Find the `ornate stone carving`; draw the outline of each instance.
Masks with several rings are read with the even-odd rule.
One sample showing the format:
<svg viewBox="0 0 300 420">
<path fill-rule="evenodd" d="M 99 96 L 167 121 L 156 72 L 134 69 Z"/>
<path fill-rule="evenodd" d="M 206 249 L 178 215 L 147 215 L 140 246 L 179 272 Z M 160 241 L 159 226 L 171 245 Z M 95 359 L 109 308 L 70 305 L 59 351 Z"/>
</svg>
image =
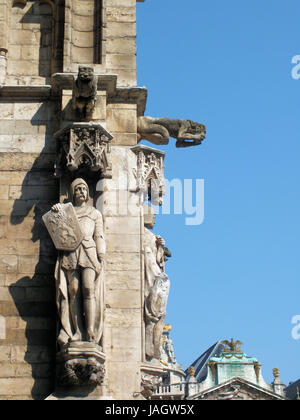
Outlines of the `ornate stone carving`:
<svg viewBox="0 0 300 420">
<path fill-rule="evenodd" d="M 226 392 L 227 391 L 220 392 L 216 398 L 216 400 L 237 400 L 244 399 L 239 395 L 241 387 L 238 385 L 232 385 L 228 388 L 230 389 Z"/>
<path fill-rule="evenodd" d="M 63 366 L 60 373 L 59 378 L 59 383 L 62 385 L 101 385 L 105 374 L 105 370 L 103 366 L 94 358 L 82 359 L 72 359 L 67 361 Z"/>
<path fill-rule="evenodd" d="M 62 206 L 60 206 L 58 211 L 50 211 L 43 216 L 43 220 L 45 224 L 53 242 L 57 250 L 68 251 L 75 251 L 83 240 L 83 235 L 80 228 L 78 220 L 73 205 L 69 203 Z"/>
<path fill-rule="evenodd" d="M 131 149 L 137 156 L 137 171 L 135 175 L 137 182 L 137 187 L 136 191 L 141 193 L 144 201 L 148 198 L 154 205 L 162 205 L 162 198 L 165 193 L 164 166 L 164 159 L 165 153 L 155 149 L 144 146 L 137 146 Z"/>
<path fill-rule="evenodd" d="M 145 221 L 144 242 L 145 270 L 144 303 L 145 329 L 145 348 L 146 358 L 149 362 L 153 359 L 160 360 L 160 348 L 165 316 L 170 284 L 169 278 L 164 271 L 164 267 L 167 255 L 166 254 L 166 249 L 164 240 L 159 236 L 153 234 L 148 228 L 154 228 L 154 223 L 155 215 L 153 211 L 149 206 L 145 206 L 145 213 L 144 217 Z M 169 256 L 169 251 L 167 253 Z"/>
<path fill-rule="evenodd" d="M 149 399 L 150 399 L 153 394 L 156 390 L 158 386 L 162 383 L 162 377 L 155 376 L 147 374 L 143 374 L 141 378 L 141 393 L 144 398 Z"/>
<path fill-rule="evenodd" d="M 71 342 L 57 355 L 58 369 L 57 379 L 60 386 L 64 386 L 101 385 L 103 382 L 105 374 L 104 361 L 105 363 L 105 356 L 101 351 L 100 347 L 92 343 Z"/>
<path fill-rule="evenodd" d="M 93 172 L 101 171 L 101 177 L 111 177 L 111 163 L 110 159 L 111 149 L 110 143 L 113 137 L 99 124 L 93 123 L 73 123 L 55 134 L 57 141 L 57 158 L 55 168 L 55 173 L 57 177 L 61 177 L 63 172 L 66 170 L 73 172 L 82 167 Z"/>
<path fill-rule="evenodd" d="M 78 111 L 81 117 L 85 118 L 92 113 L 95 107 L 97 94 L 97 89 L 98 79 L 94 72 L 92 67 L 83 66 L 79 66 L 77 78 L 78 79 L 74 80 L 73 91 L 72 106 L 75 111 Z"/>
<path fill-rule="evenodd" d="M 202 124 L 188 120 L 177 119 L 159 118 L 155 118 L 144 116 L 140 116 L 138 119 L 138 127 L 137 129 L 140 142 L 143 139 L 147 140 L 157 145 L 164 145 L 169 143 L 169 138 L 172 137 L 176 139 L 176 147 L 180 148 L 200 145 L 206 135 L 206 127 Z"/>
</svg>

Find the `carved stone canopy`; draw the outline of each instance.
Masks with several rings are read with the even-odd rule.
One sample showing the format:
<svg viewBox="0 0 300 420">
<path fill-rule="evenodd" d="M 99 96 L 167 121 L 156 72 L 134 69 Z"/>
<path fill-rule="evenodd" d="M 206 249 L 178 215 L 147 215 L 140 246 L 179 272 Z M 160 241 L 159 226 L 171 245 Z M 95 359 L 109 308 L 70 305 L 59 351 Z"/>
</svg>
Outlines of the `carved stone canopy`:
<svg viewBox="0 0 300 420">
<path fill-rule="evenodd" d="M 137 155 L 137 171 L 136 175 L 137 185 L 137 192 L 143 193 L 143 202 L 148 198 L 153 205 L 162 205 L 162 198 L 165 193 L 164 166 L 164 159 L 165 153 L 159 150 L 149 147 L 143 145 L 139 145 L 130 149 Z"/>
<path fill-rule="evenodd" d="M 111 167 L 110 156 L 111 148 L 110 143 L 113 137 L 105 129 L 100 123 L 73 123 L 54 134 L 57 141 L 57 155 L 55 171 L 56 176 L 60 178 L 65 171 L 73 172 L 81 168 L 89 171 L 96 172 L 100 171 L 102 178 L 111 178 Z"/>
</svg>

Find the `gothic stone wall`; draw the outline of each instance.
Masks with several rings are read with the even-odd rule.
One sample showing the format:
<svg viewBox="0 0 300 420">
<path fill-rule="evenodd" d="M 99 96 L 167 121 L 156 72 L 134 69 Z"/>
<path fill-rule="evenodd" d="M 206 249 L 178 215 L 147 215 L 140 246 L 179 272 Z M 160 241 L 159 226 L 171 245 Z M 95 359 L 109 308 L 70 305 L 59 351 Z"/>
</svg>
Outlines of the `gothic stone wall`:
<svg viewBox="0 0 300 420">
<path fill-rule="evenodd" d="M 53 34 L 52 10 L 49 4 L 40 4 L 37 2 L 28 2 L 24 8 L 10 6 L 7 12 L 7 20 L 6 24 L 8 56 L 6 84 L 43 84 L 49 82 L 51 74 L 51 65 Z"/>
<path fill-rule="evenodd" d="M 55 288 L 53 274 L 56 253 L 40 218 L 58 198 L 57 181 L 53 178 L 54 144 L 52 134 L 56 127 L 55 104 L 51 102 L 38 103 L 25 101 L 0 102 L 0 288 L 0 312 L 2 324 L 0 340 L 0 399 L 20 399 L 43 398 L 53 391 L 53 375 L 55 348 Z"/>
<path fill-rule="evenodd" d="M 0 95 L 0 399 L 43 399 L 54 391 L 54 375 L 56 330 L 55 285 L 53 275 L 56 253 L 40 218 L 59 198 L 59 186 L 53 175 L 53 166 L 55 158 L 55 145 L 53 133 L 60 129 L 58 108 L 66 106 L 64 102 L 70 99 L 63 95 L 62 105 L 54 100 L 32 99 L 33 91 L 15 90 L 14 97 L 9 97 L 7 86 L 5 96 Z M 107 355 L 107 393 L 118 399 L 132 398 L 140 389 L 140 367 L 142 346 L 141 285 L 142 279 L 141 268 L 140 234 L 141 230 L 138 197 L 129 192 L 127 198 L 133 202 L 133 212 L 129 215 L 122 212 L 112 213 L 109 192 L 105 189 L 103 209 L 107 243 L 107 266 L 106 285 L 107 289 L 105 339 L 105 351 Z M 29 0 L 24 8 L 12 7 L 10 0 L 0 0 L 4 13 L 0 13 L 0 48 L 7 48 L 7 76 L 4 85 L 41 85 L 49 83 L 51 74 L 55 71 L 77 71 L 80 60 L 76 61 L 76 48 L 72 49 L 74 68 L 68 68 L 70 52 L 67 47 L 61 54 L 53 48 L 53 44 L 67 46 L 70 40 L 65 30 L 65 39 L 56 40 L 48 34 L 54 29 L 49 5 Z M 113 73 L 118 75 L 118 86 L 128 87 L 136 85 L 136 0 L 102 0 L 106 9 L 103 36 L 102 63 L 94 66 L 96 73 Z M 112 144 L 113 181 L 130 169 L 131 178 L 135 160 L 133 153 L 129 149 L 137 143 L 137 109 L 135 104 L 115 103 L 106 104 L 104 92 L 99 93 L 99 114 L 97 118 L 114 137 Z M 104 182 L 104 187 L 109 188 L 109 180 Z M 55 60 L 50 60 L 50 49 Z M 65 21 L 65 29 L 71 22 Z M 70 0 L 65 1 L 66 6 L 70 5 Z"/>
</svg>

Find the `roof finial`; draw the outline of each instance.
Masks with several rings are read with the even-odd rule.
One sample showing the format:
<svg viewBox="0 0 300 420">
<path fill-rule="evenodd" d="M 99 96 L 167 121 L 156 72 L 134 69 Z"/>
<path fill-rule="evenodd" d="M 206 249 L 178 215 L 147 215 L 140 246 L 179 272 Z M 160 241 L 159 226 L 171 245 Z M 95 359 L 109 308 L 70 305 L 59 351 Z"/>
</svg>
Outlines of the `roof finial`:
<svg viewBox="0 0 300 420">
<path fill-rule="evenodd" d="M 188 369 L 188 371 L 187 371 L 190 376 L 191 377 L 195 377 L 195 368 L 192 366 L 191 365 Z"/>
<path fill-rule="evenodd" d="M 274 368 L 273 371 L 273 375 L 275 380 L 278 379 L 279 379 L 280 375 L 280 370 L 278 368 Z"/>
<path fill-rule="evenodd" d="M 227 353 L 242 353 L 241 348 L 240 346 L 243 344 L 240 340 L 234 341 L 232 337 L 230 342 L 227 340 L 221 341 L 221 344 L 225 345 L 225 347 L 223 351 Z"/>
</svg>

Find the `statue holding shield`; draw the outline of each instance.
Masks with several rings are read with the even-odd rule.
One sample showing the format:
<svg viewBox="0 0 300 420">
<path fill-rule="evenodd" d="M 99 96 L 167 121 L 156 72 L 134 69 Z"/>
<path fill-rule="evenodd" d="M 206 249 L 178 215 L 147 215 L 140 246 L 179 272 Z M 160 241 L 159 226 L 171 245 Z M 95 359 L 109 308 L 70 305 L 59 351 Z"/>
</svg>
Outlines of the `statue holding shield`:
<svg viewBox="0 0 300 420">
<path fill-rule="evenodd" d="M 60 329 L 58 337 L 58 342 L 61 348 L 71 342 L 88 342 L 99 344 L 102 336 L 103 327 L 104 293 L 103 266 L 105 251 L 105 243 L 103 233 L 103 221 L 101 213 L 93 207 L 88 205 L 89 191 L 87 183 L 82 178 L 77 178 L 72 182 L 70 191 L 73 204 L 57 204 L 52 207 L 51 211 L 44 215 L 43 219 L 59 253 L 55 271 L 56 285 L 56 300 L 60 322 Z"/>
</svg>

